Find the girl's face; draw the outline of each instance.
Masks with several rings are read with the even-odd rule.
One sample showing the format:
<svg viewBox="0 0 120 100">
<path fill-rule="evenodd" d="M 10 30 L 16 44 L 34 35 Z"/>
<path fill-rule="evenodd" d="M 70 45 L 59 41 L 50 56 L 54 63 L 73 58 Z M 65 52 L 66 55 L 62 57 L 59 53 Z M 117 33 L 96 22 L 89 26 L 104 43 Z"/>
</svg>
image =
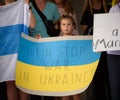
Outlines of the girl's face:
<svg viewBox="0 0 120 100">
<path fill-rule="evenodd" d="M 61 31 L 63 34 L 64 35 L 72 35 L 72 32 L 74 28 L 74 26 L 71 20 L 69 19 L 63 19 L 59 22 L 61 22 L 60 25 Z"/>
<path fill-rule="evenodd" d="M 55 3 L 58 4 L 62 3 L 62 0 L 54 0 Z"/>
</svg>

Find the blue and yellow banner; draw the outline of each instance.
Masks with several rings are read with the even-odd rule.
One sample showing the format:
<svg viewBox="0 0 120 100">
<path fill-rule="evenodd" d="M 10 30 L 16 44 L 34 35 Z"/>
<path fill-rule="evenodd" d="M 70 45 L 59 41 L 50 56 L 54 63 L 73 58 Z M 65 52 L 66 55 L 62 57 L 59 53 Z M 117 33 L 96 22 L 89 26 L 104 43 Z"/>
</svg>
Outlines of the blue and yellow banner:
<svg viewBox="0 0 120 100">
<path fill-rule="evenodd" d="M 97 67 L 99 61 L 100 53 L 97 53 L 93 52 L 92 47 L 92 36 L 65 36 L 48 38 L 36 39 L 30 37 L 24 34 L 22 34 L 20 41 L 20 45 L 18 54 L 18 58 L 16 72 L 16 83 L 17 87 L 21 89 L 23 91 L 32 94 L 40 95 L 53 96 L 64 96 L 76 94 L 85 91 L 91 82 Z"/>
</svg>

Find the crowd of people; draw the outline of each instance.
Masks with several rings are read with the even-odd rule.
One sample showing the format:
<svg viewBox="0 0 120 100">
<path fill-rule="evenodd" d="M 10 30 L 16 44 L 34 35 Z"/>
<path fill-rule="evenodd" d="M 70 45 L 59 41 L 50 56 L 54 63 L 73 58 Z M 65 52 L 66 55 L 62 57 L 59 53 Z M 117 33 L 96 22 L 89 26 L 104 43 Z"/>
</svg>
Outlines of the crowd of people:
<svg viewBox="0 0 120 100">
<path fill-rule="evenodd" d="M 60 30 L 59 36 L 68 36 L 89 35 L 93 35 L 93 28 L 94 14 L 101 13 L 120 13 L 120 0 L 116 0 L 117 4 L 116 5 L 112 7 L 108 5 L 107 6 L 106 0 L 87 0 L 86 6 L 84 10 L 84 11 L 80 24 L 84 34 L 80 34 L 77 20 L 76 13 L 70 3 L 70 0 L 25 0 L 25 1 L 29 6 L 30 19 L 29 30 L 29 36 L 38 39 L 47 37 L 51 37 L 50 36 L 43 20 L 34 6 L 33 2 L 35 3 L 39 11 L 49 20 L 53 21 L 54 25 L 55 23 L 55 28 Z M 89 87 L 86 91 L 86 96 L 88 96 L 89 100 L 120 100 L 119 93 L 120 86 L 119 85 L 120 82 L 119 77 L 119 73 L 120 67 L 119 69 L 120 63 L 119 64 L 120 55 L 120 51 L 109 51 L 105 52 L 102 52 L 101 55 L 100 59 L 96 72 L 92 81 Z M 30 96 L 30 95 L 19 90 L 15 85 L 15 80 L 8 80 L 8 81 L 0 83 L 0 100 L 28 100 L 33 99 L 32 98 L 37 100 L 41 98 L 44 98 L 44 100 L 82 100 L 81 98 L 81 94 L 71 95 L 73 96 L 55 97 L 44 97 L 38 96 L 38 99 L 33 96 L 34 95 Z M 0 1 L 0 6 L 2 6 L 7 5 L 16 1 L 17 0 L 3 0 L 5 1 Z M 3 96 L 7 94 L 7 97 Z"/>
</svg>

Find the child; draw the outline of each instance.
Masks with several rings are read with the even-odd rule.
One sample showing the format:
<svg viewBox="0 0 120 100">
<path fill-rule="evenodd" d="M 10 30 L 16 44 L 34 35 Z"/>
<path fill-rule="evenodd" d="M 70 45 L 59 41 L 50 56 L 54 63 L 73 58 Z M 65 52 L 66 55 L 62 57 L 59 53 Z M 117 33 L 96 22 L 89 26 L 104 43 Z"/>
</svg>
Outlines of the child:
<svg viewBox="0 0 120 100">
<path fill-rule="evenodd" d="M 61 16 L 61 17 L 57 25 L 58 27 L 58 29 L 59 27 L 61 31 L 63 35 L 64 36 L 71 36 L 73 31 L 74 30 L 76 26 L 75 27 L 75 22 L 73 18 L 74 17 L 72 17 L 68 15 L 65 15 Z M 75 94 L 77 95 L 67 96 L 63 97 L 62 100 L 72 100 L 70 99 L 75 100 L 80 100 L 80 94 Z"/>
<path fill-rule="evenodd" d="M 75 21 L 76 26 L 77 25 L 77 21 L 76 14 L 71 5 L 70 0 L 48 0 L 52 2 L 53 2 L 57 5 L 60 15 L 60 16 L 65 15 L 67 15 L 72 16 Z M 79 35 L 79 33 L 77 27 L 72 31 L 72 35 Z M 62 34 L 61 33 L 61 35 L 62 35 Z"/>
<path fill-rule="evenodd" d="M 63 36 L 67 36 L 72 35 L 73 30 L 76 28 L 75 22 L 73 18 L 74 17 L 72 17 L 68 15 L 65 15 L 61 16 L 57 25 L 58 29 L 59 27 Z"/>
<path fill-rule="evenodd" d="M 69 36 L 74 35 L 72 33 L 73 31 L 76 27 L 75 22 L 73 18 L 74 17 L 72 17 L 68 15 L 63 15 L 63 17 L 62 15 L 57 23 L 56 27 L 59 28 L 60 28 L 61 32 L 63 36 Z M 75 94 L 77 95 L 67 96 L 63 97 L 62 100 L 71 100 L 72 97 L 72 100 L 80 100 L 80 94 Z M 42 37 L 40 35 L 35 35 L 37 36 L 34 38 L 38 39 Z M 56 96 L 55 100 L 59 100 L 59 96 L 58 99 Z"/>
<path fill-rule="evenodd" d="M 63 15 L 63 17 L 62 15 L 57 23 L 56 21 L 56 26 L 54 27 L 59 28 L 60 28 L 62 35 L 63 36 L 69 36 L 74 34 L 72 34 L 73 30 L 77 27 L 76 26 L 75 22 L 72 16 L 67 15 Z M 41 38 L 41 35 L 37 34 L 36 34 L 35 38 L 37 39 Z"/>
</svg>

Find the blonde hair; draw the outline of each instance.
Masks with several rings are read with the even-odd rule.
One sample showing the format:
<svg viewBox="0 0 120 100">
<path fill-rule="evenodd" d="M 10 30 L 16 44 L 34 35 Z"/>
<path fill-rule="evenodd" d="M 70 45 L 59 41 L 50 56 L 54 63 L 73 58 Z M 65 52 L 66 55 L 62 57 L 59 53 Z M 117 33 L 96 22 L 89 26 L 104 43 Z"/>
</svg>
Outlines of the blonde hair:
<svg viewBox="0 0 120 100">
<path fill-rule="evenodd" d="M 62 5 L 66 13 L 69 14 L 69 13 L 74 14 L 73 8 L 72 7 L 70 3 L 70 0 L 62 0 Z M 55 3 L 55 0 L 48 0 L 50 1 Z"/>
<path fill-rule="evenodd" d="M 104 9 L 105 13 L 109 12 L 108 11 L 107 6 L 105 0 L 101 0 L 102 3 L 101 3 Z M 93 1 L 89 0 L 88 4 L 89 3 L 90 10 L 92 15 L 93 15 L 93 11 L 92 2 Z"/>
<path fill-rule="evenodd" d="M 61 22 L 63 19 L 67 19 L 71 21 L 73 26 L 75 27 L 73 28 L 76 28 L 76 24 L 75 21 L 72 16 L 68 15 L 62 15 L 58 21 L 56 23 L 58 29 L 60 29 Z"/>
</svg>

